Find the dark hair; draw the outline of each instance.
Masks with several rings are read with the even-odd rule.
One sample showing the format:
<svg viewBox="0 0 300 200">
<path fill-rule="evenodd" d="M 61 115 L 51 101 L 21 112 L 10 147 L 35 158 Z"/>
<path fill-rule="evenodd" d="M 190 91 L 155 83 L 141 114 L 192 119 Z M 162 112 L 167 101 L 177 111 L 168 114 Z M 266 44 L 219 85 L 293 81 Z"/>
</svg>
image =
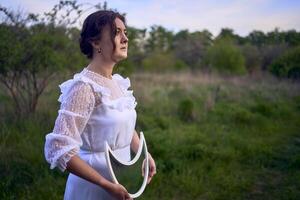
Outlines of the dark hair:
<svg viewBox="0 0 300 200">
<path fill-rule="evenodd" d="M 101 10 L 93 13 L 88 16 L 84 21 L 79 40 L 81 52 L 91 59 L 93 56 L 93 47 L 91 44 L 92 41 L 96 41 L 101 39 L 101 36 L 103 28 L 107 25 L 109 25 L 111 32 L 111 39 L 113 46 L 113 52 L 116 48 L 115 44 L 114 39 L 116 35 L 116 30 L 115 19 L 118 18 L 123 21 L 124 25 L 126 23 L 125 21 L 125 17 L 119 13 L 114 11 L 108 10 Z"/>
</svg>

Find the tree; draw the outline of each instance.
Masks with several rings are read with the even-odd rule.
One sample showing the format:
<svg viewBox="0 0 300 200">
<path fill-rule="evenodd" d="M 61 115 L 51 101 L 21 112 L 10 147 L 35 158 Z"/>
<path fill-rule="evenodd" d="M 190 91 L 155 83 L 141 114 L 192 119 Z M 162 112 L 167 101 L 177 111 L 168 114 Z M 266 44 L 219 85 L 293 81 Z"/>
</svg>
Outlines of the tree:
<svg viewBox="0 0 300 200">
<path fill-rule="evenodd" d="M 258 47 L 260 47 L 266 43 L 266 35 L 261 31 L 253 30 L 255 31 L 253 31 L 246 37 L 249 42 L 253 45 L 254 45 Z"/>
<path fill-rule="evenodd" d="M 150 53 L 155 51 L 166 52 L 171 49 L 173 38 L 173 34 L 172 32 L 165 29 L 164 27 L 155 25 L 153 26 L 151 26 L 148 39 L 147 38 L 147 43 L 145 47 L 147 53 Z"/>
<path fill-rule="evenodd" d="M 203 32 L 198 31 L 191 33 L 190 33 L 186 30 L 184 30 L 179 32 L 174 36 L 174 40 L 172 49 L 174 52 L 177 58 L 181 59 L 185 63 L 192 69 L 196 69 L 203 64 L 203 60 L 208 47 L 212 46 L 212 35 L 209 31 L 205 30 L 201 31 Z"/>
<path fill-rule="evenodd" d="M 276 28 L 272 31 L 267 33 L 267 37 L 266 38 L 268 43 L 271 44 L 281 44 L 285 43 L 285 37 L 282 31 L 281 33 L 279 30 L 279 28 Z"/>
<path fill-rule="evenodd" d="M 226 39 L 230 40 L 236 44 L 240 44 L 240 45 L 245 43 L 246 41 L 246 39 L 234 33 L 234 30 L 229 28 L 222 28 L 219 34 L 216 38 L 216 40 L 220 40 L 225 39 L 226 41 Z"/>
<path fill-rule="evenodd" d="M 211 68 L 223 73 L 235 74 L 239 75 L 244 74 L 246 73 L 245 62 L 245 60 L 241 52 L 238 47 L 235 46 L 233 42 L 229 39 L 224 39 L 220 40 L 220 39 L 216 41 L 215 41 L 214 45 L 208 50 L 206 60 L 207 63 Z"/>
<path fill-rule="evenodd" d="M 74 43 L 71 41 L 75 39 L 77 32 L 71 28 L 79 17 L 84 12 L 79 8 L 83 8 L 75 1 L 60 1 L 59 4 L 55 5 L 51 11 L 43 15 L 31 14 L 22 14 L 18 12 L 14 12 L 0 6 L 0 15 L 2 12 L 2 21 L 0 21 L 0 81 L 8 93 L 13 99 L 16 116 L 21 117 L 34 112 L 38 103 L 39 98 L 53 76 L 64 67 L 72 67 L 74 61 L 82 60 L 79 55 L 74 53 Z M 73 12 L 77 17 L 71 17 Z"/>
<path fill-rule="evenodd" d="M 300 33 L 299 33 L 295 30 L 290 30 L 284 33 L 285 37 L 285 39 L 286 43 L 290 45 L 291 46 L 296 46 L 298 45 L 299 47 L 300 43 Z"/>
<path fill-rule="evenodd" d="M 258 48 L 259 47 L 250 44 L 246 44 L 246 45 L 241 46 L 241 50 L 245 59 L 245 66 L 248 72 L 251 74 L 260 70 L 262 59 L 262 57 Z"/>
<path fill-rule="evenodd" d="M 277 76 L 282 78 L 283 77 L 295 79 L 300 79 L 300 47 L 296 47 L 296 48 L 291 49 L 286 52 L 272 63 L 269 68 L 271 72 L 272 73 Z"/>
<path fill-rule="evenodd" d="M 274 44 L 272 45 L 265 45 L 260 48 L 260 50 L 262 57 L 262 67 L 261 65 L 262 70 L 267 70 L 268 68 L 274 60 L 281 56 L 288 48 L 288 45 L 286 44 Z"/>
</svg>

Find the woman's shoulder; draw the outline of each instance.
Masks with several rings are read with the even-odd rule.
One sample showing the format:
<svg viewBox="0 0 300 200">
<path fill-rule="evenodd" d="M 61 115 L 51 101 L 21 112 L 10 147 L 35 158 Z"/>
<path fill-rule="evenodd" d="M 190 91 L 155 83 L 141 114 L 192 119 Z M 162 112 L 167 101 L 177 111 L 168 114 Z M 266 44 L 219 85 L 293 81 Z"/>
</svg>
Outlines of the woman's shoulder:
<svg viewBox="0 0 300 200">
<path fill-rule="evenodd" d="M 74 74 L 73 78 L 69 79 L 65 81 L 60 84 L 59 85 L 60 90 L 61 94 L 58 100 L 60 102 L 61 102 L 66 99 L 67 96 L 76 94 L 80 94 L 85 95 L 89 94 L 93 92 L 93 87 L 89 80 L 80 73 L 82 72 Z"/>
<path fill-rule="evenodd" d="M 114 73 L 112 77 L 122 88 L 122 89 L 126 90 L 130 88 L 131 86 L 131 82 L 129 78 L 129 77 L 124 78 L 123 76 L 117 73 L 115 73 L 115 75 Z"/>
</svg>

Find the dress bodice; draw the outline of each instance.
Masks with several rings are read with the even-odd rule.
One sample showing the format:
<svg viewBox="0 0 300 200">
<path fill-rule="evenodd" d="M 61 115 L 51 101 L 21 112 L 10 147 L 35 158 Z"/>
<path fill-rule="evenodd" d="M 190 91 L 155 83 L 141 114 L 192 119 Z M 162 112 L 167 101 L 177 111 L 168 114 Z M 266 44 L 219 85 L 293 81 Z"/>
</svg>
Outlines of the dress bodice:
<svg viewBox="0 0 300 200">
<path fill-rule="evenodd" d="M 129 78 L 124 78 L 118 74 L 114 74 L 111 79 L 107 78 L 85 68 L 79 73 L 75 74 L 73 78 L 60 84 L 61 94 L 58 100 L 61 104 L 53 131 L 46 135 L 45 152 L 46 160 L 51 164 L 51 168 L 58 167 L 64 172 L 66 164 L 72 156 L 78 153 L 80 149 L 84 151 L 95 152 L 103 152 L 105 149 L 105 142 L 107 142 L 112 149 L 116 149 L 123 148 L 129 145 L 133 136 L 136 120 L 136 113 L 135 108 L 137 104 L 132 90 L 129 90 L 130 84 Z"/>
</svg>

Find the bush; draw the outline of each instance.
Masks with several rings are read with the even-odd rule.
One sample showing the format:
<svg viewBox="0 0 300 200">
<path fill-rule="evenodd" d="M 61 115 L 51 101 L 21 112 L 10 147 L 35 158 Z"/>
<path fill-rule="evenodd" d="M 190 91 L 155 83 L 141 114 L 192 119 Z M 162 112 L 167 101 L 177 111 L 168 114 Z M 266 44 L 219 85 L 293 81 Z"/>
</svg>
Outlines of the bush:
<svg viewBox="0 0 300 200">
<path fill-rule="evenodd" d="M 178 114 L 181 120 L 187 122 L 193 121 L 195 119 L 194 112 L 194 105 L 193 101 L 189 99 L 184 99 L 186 100 L 182 100 L 179 104 L 178 109 Z"/>
<path fill-rule="evenodd" d="M 281 56 L 277 59 L 271 64 L 269 70 L 270 68 L 271 73 L 279 77 L 285 77 L 295 79 L 300 79 L 300 46 L 298 47 L 297 47 L 288 51 Z"/>
<path fill-rule="evenodd" d="M 259 49 L 255 46 L 248 44 L 247 44 L 241 47 L 241 49 L 243 54 L 245 58 L 245 65 L 247 70 L 250 74 L 259 70 L 261 65 L 262 65 L 262 58 L 260 54 Z"/>
<path fill-rule="evenodd" d="M 208 50 L 206 63 L 211 67 L 216 70 L 220 72 L 234 74 L 241 75 L 246 73 L 245 62 L 245 60 L 241 52 L 230 40 L 226 39 L 221 39 L 223 40 L 217 40 L 213 46 Z"/>
<path fill-rule="evenodd" d="M 269 45 L 265 45 L 260 48 L 260 50 L 262 57 L 262 70 L 268 70 L 268 68 L 274 61 L 288 50 L 288 46 L 287 45 L 283 43 L 284 44 L 277 44 Z"/>
<path fill-rule="evenodd" d="M 252 124 L 252 123 L 254 120 L 254 116 L 248 111 L 244 109 L 237 109 L 233 114 L 233 122 L 237 125 L 247 125 Z"/>
<path fill-rule="evenodd" d="M 270 105 L 270 103 L 259 103 L 254 106 L 249 109 L 254 113 L 258 113 L 266 117 L 271 117 L 273 113 L 273 109 L 274 105 Z"/>
<path fill-rule="evenodd" d="M 143 69 L 147 71 L 153 71 L 158 72 L 162 71 L 175 70 L 186 68 L 186 64 L 182 61 L 178 59 L 176 59 L 172 53 L 166 53 L 158 52 L 154 52 L 143 60 L 142 63 Z"/>
</svg>

